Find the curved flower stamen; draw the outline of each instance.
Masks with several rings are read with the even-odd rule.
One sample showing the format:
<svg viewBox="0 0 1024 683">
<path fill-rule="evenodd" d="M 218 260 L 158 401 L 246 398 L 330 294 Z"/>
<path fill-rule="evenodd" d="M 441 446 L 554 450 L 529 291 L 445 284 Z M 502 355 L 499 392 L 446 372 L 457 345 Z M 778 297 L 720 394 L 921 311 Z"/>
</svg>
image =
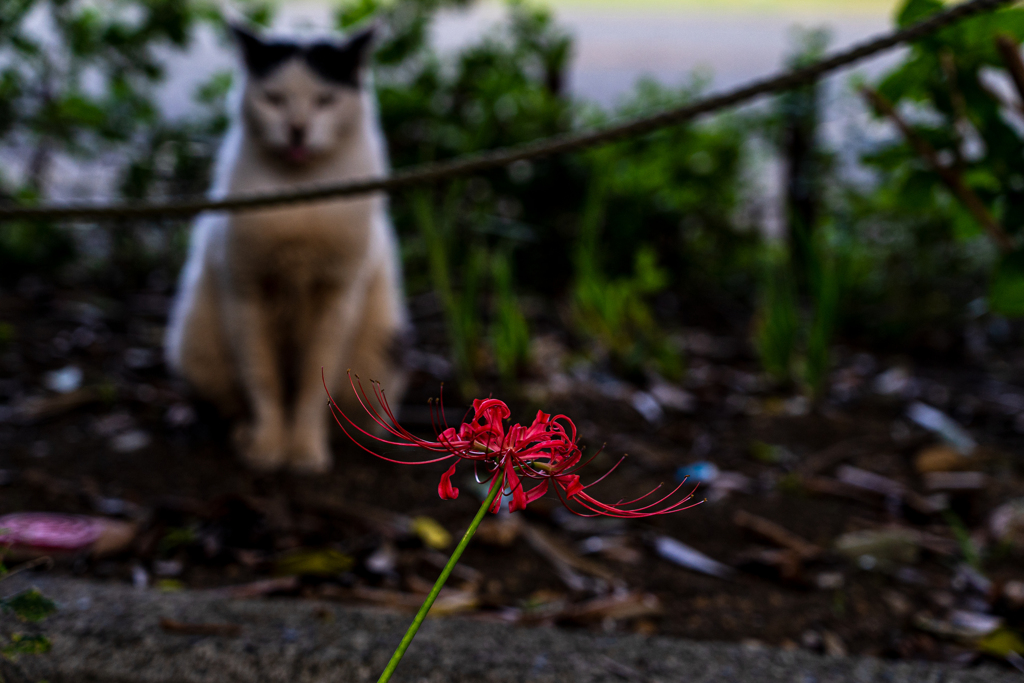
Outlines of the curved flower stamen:
<svg viewBox="0 0 1024 683">
<path fill-rule="evenodd" d="M 618 468 L 625 456 L 594 482 L 584 485 L 576 472 L 594 458 L 600 450 L 583 462 L 575 425 L 566 415 L 552 415 L 539 411 L 530 425 L 505 425 L 511 413 L 507 405 L 496 398 L 476 399 L 462 424 L 454 427 L 448 425 L 443 404 L 443 385 L 441 397 L 428 403 L 436 440 L 430 441 L 416 436 L 400 425 L 379 382 L 372 382 L 372 396 L 381 409 L 375 408 L 360 380 L 349 372 L 349 380 L 358 403 L 372 421 L 386 436 L 379 436 L 363 428 L 342 411 L 328 390 L 329 406 L 336 423 L 349 438 L 355 440 L 349 429 L 386 446 L 418 448 L 438 456 L 433 458 L 401 460 L 383 455 L 356 441 L 360 448 L 389 463 L 420 465 L 456 459 L 442 476 L 438 486 L 439 497 L 448 500 L 458 498 L 459 490 L 451 481 L 461 460 L 472 461 L 475 481 L 484 484 L 479 467 L 485 465 L 484 474 L 490 477 L 489 492 L 499 485 L 502 492 L 511 496 L 509 511 L 520 511 L 552 489 L 570 511 L 579 516 L 607 516 L 629 519 L 668 514 L 690 508 L 704 501 L 692 502 L 696 489 L 674 501 L 686 480 L 664 495 L 648 500 L 662 489 L 662 484 L 634 500 L 604 503 L 586 492 Z M 499 511 L 502 498 L 498 495 L 490 507 L 491 512 Z M 536 485 L 526 490 L 523 478 L 537 481 Z"/>
</svg>

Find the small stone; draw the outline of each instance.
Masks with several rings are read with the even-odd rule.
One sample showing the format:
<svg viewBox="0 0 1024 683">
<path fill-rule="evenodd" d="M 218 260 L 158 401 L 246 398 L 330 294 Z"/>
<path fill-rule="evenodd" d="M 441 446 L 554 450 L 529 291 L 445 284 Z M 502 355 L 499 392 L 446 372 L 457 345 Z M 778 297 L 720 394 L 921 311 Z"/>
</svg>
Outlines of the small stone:
<svg viewBox="0 0 1024 683">
<path fill-rule="evenodd" d="M 787 399 L 784 403 L 784 411 L 787 416 L 794 417 L 801 417 L 809 414 L 811 405 L 807 397 L 801 395 Z"/>
<path fill-rule="evenodd" d="M 696 407 L 696 399 L 694 395 L 674 385 L 667 383 L 658 383 L 650 388 L 650 393 L 657 401 L 664 408 L 684 413 L 689 413 L 694 411 Z"/>
<path fill-rule="evenodd" d="M 100 418 L 96 420 L 93 426 L 94 432 L 99 436 L 111 436 L 128 431 L 133 427 L 135 423 L 132 417 L 128 413 L 122 412 L 116 412 Z"/>
<path fill-rule="evenodd" d="M 912 384 L 913 379 L 909 369 L 902 367 L 894 367 L 886 371 L 875 378 L 874 384 L 874 388 L 877 393 L 891 396 L 904 394 Z"/>
<path fill-rule="evenodd" d="M 650 423 L 658 423 L 665 417 L 660 403 L 649 393 L 641 391 L 637 391 L 632 395 L 631 404 L 635 410 L 639 413 Z"/>
<path fill-rule="evenodd" d="M 1012 580 L 1003 585 L 1002 595 L 1013 607 L 1018 608 L 1024 607 L 1024 581 Z"/>
<path fill-rule="evenodd" d="M 133 586 L 137 589 L 142 590 L 146 589 L 149 584 L 149 576 L 145 569 L 141 566 L 136 564 L 132 568 L 131 573 Z"/>
<path fill-rule="evenodd" d="M 194 423 L 197 418 L 195 410 L 189 405 L 185 403 L 178 403 L 169 407 L 165 416 L 165 422 L 170 426 L 176 428 L 181 428 L 186 427 Z"/>
<path fill-rule="evenodd" d="M 801 643 L 804 648 L 817 651 L 822 647 L 822 637 L 817 631 L 811 630 L 806 630 L 801 636 Z"/>
<path fill-rule="evenodd" d="M 894 590 L 890 590 L 883 593 L 883 599 L 893 614 L 898 617 L 904 617 L 910 614 L 912 610 L 912 605 L 906 596 L 899 592 Z"/>
<path fill-rule="evenodd" d="M 817 575 L 815 582 L 816 586 L 822 590 L 836 590 L 842 588 L 845 582 L 845 578 L 842 572 L 822 572 Z"/>
<path fill-rule="evenodd" d="M 111 438 L 110 445 L 111 449 L 119 453 L 131 453 L 142 449 L 149 445 L 151 441 L 150 435 L 146 432 L 142 430 L 132 430 Z"/>
<path fill-rule="evenodd" d="M 952 627 L 968 637 L 976 638 L 988 635 L 1000 628 L 1003 623 L 1002 617 L 982 613 L 963 610 L 951 610 L 949 620 Z"/>
<path fill-rule="evenodd" d="M 368 557 L 365 562 L 367 569 L 376 574 L 389 574 L 393 572 L 397 563 L 398 557 L 396 549 L 391 544 L 384 544 Z"/>
<path fill-rule="evenodd" d="M 162 577 L 175 577 L 181 575 L 183 568 L 183 563 L 179 560 L 156 560 L 153 564 L 153 570 L 156 575 Z"/>
<path fill-rule="evenodd" d="M 992 512 L 989 519 L 989 532 L 996 541 L 1007 544 L 1018 553 L 1024 551 L 1024 498 L 1017 498 L 1002 505 Z"/>
<path fill-rule="evenodd" d="M 929 405 L 919 402 L 914 402 L 907 408 L 907 417 L 920 426 L 934 433 L 940 437 L 949 445 L 960 451 L 963 455 L 971 456 L 977 447 L 977 443 L 968 431 L 961 426 L 958 422 L 945 413 Z"/>
<path fill-rule="evenodd" d="M 75 366 L 66 366 L 64 368 L 47 373 L 44 378 L 44 384 L 46 388 L 57 393 L 64 394 L 68 394 L 77 390 L 81 387 L 83 380 L 83 373 L 81 369 Z"/>
<path fill-rule="evenodd" d="M 826 655 L 836 657 L 842 657 L 847 656 L 848 651 L 842 639 L 836 634 L 830 631 L 824 631 L 822 634 L 824 649 Z"/>
<path fill-rule="evenodd" d="M 951 609 L 956 602 L 956 597 L 952 592 L 945 590 L 936 590 L 928 592 L 928 598 L 937 606 L 944 609 Z"/>
<path fill-rule="evenodd" d="M 918 559 L 919 549 L 916 535 L 906 529 L 883 529 L 849 532 L 836 539 L 834 546 L 837 553 L 855 562 L 864 569 L 888 569 L 899 565 L 915 563 Z"/>
</svg>

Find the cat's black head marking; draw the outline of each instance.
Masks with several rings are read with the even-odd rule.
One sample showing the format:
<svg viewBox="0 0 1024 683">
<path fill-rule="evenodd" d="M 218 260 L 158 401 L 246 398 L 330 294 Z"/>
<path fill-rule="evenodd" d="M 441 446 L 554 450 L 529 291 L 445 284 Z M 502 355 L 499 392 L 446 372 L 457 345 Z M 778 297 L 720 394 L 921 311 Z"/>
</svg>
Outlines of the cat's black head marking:
<svg viewBox="0 0 1024 683">
<path fill-rule="evenodd" d="M 372 26 L 355 33 L 341 43 L 327 42 L 318 42 L 308 47 L 304 53 L 307 64 L 324 79 L 340 84 L 356 88 L 360 86 L 359 79 L 361 68 L 365 63 L 376 29 Z"/>
<path fill-rule="evenodd" d="M 243 26 L 232 25 L 231 29 L 241 49 L 247 69 L 255 77 L 262 78 L 293 57 L 301 57 L 313 71 L 326 80 L 345 86 L 359 89 L 361 67 L 365 64 L 375 32 L 374 25 L 362 30 L 341 41 L 320 41 L 307 46 L 289 42 L 265 40 Z"/>
<path fill-rule="evenodd" d="M 300 47 L 296 44 L 280 41 L 266 41 L 246 28 L 235 24 L 230 27 L 241 50 L 247 68 L 250 73 L 258 78 L 262 78 L 300 51 Z"/>
</svg>

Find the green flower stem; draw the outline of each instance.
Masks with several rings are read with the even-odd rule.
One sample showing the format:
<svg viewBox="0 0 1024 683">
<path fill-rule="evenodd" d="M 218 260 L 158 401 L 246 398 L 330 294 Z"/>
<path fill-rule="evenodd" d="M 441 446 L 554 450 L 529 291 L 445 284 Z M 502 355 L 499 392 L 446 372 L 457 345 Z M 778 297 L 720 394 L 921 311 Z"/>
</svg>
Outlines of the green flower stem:
<svg viewBox="0 0 1024 683">
<path fill-rule="evenodd" d="M 486 513 L 502 488 L 499 481 L 492 481 L 490 491 L 464 535 L 454 551 L 418 612 L 384 671 L 378 679 L 378 683 L 386 683 L 391 677 L 426 617 L 441 590 L 483 519 Z"/>
</svg>

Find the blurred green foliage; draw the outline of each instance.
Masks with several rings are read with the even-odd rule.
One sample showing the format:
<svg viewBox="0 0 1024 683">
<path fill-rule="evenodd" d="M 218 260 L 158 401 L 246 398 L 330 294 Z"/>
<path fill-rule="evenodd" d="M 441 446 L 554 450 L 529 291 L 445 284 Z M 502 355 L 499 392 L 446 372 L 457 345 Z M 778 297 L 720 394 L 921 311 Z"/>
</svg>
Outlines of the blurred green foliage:
<svg viewBox="0 0 1024 683">
<path fill-rule="evenodd" d="M 821 96 L 816 86 L 787 93 L 766 109 L 727 114 L 568 155 L 530 162 L 393 195 L 391 208 L 402 242 L 407 286 L 412 294 L 433 292 L 444 315 L 449 347 L 464 392 L 483 380 L 499 380 L 511 388 L 530 365 L 530 336 L 536 328 L 560 329 L 572 349 L 620 375 L 643 382 L 653 374 L 679 378 L 685 363 L 672 332 L 684 324 L 743 326 L 754 312 L 753 338 L 764 368 L 779 379 L 819 393 L 829 373 L 834 338 L 869 344 L 906 344 L 925 331 L 961 324 L 967 302 L 987 292 L 990 309 L 1006 315 L 1024 316 L 1024 253 L 998 255 L 973 220 L 901 138 L 891 136 L 863 153 L 860 161 L 875 174 L 872 182 L 851 182 L 818 137 Z M 117 151 L 117 188 L 124 197 L 140 200 L 202 193 L 208 185 L 212 158 L 229 119 L 224 105 L 232 76 L 218 73 L 197 91 L 195 113 L 185 120 L 166 121 L 153 102 L 168 50 L 186 50 L 200 25 L 223 26 L 218 8 L 206 1 L 126 0 L 100 4 L 77 0 L 14 0 L 0 6 L 0 147 L 26 162 L 0 178 L 0 200 L 35 204 L 47 196 L 49 169 L 57 157 L 91 160 Z M 685 102 L 706 92 L 707 80 L 697 77 L 678 89 L 643 80 L 618 106 L 606 110 L 571 97 L 565 86 L 573 42 L 544 8 L 512 0 L 502 22 L 457 51 L 440 55 L 427 40 L 438 11 L 466 6 L 473 0 L 348 0 L 335 13 L 342 31 L 374 20 L 380 26 L 374 84 L 394 167 L 440 160 L 600 125 Z M 1024 230 L 1024 142 L 982 74 L 1003 66 L 993 42 L 997 33 L 1024 40 L 1024 9 L 977 17 L 918 42 L 878 86 L 977 193 L 1012 236 Z M 104 226 L 111 248 L 99 263 L 121 287 L 138 285 L 141 274 L 181 257 L 185 224 L 153 221 Z M 75 242 L 65 228 L 37 222 L 0 225 L 0 271 L 5 283 L 31 270 L 54 270 L 75 259 Z M 751 201 L 752 148 L 761 142 L 788 161 L 786 222 L 790 239 L 765 245 Z M 791 66 L 820 57 L 828 36 L 814 31 L 796 36 Z M 907 0 L 896 17 L 905 26 L 943 7 L 938 0 Z M 267 6 L 252 1 L 244 6 L 257 23 L 269 20 Z"/>
<path fill-rule="evenodd" d="M 337 15 L 339 27 L 347 29 L 374 16 L 383 34 L 376 51 L 376 86 L 382 122 L 387 135 L 392 163 L 398 167 L 447 158 L 563 132 L 571 126 L 570 103 L 561 93 L 569 52 L 570 40 L 557 29 L 547 12 L 514 2 L 507 22 L 449 59 L 438 55 L 427 42 L 429 27 L 439 9 L 468 4 L 459 0 L 399 0 L 392 2 L 361 0 L 342 6 Z M 464 390 L 470 391 L 479 373 L 489 367 L 511 382 L 524 366 L 530 335 L 516 295 L 524 278 L 542 281 L 545 293 L 557 291 L 567 280 L 565 264 L 558 259 L 558 236 L 538 229 L 528 207 L 538 206 L 549 222 L 553 211 L 570 212 L 572 196 L 562 194 L 558 185 L 565 176 L 564 161 L 551 164 L 522 164 L 509 170 L 459 180 L 445 188 L 417 190 L 392 197 L 392 212 L 404 245 L 409 287 L 412 291 L 434 290 L 444 310 L 452 356 Z M 549 281 L 552 273 L 561 273 L 560 281 Z M 521 276 L 514 285 L 512 273 Z"/>
<path fill-rule="evenodd" d="M 825 191 L 829 181 L 837 176 L 834 154 L 821 142 L 819 129 L 822 118 L 820 84 L 813 84 L 782 94 L 764 124 L 769 138 L 774 141 L 779 155 L 784 161 L 786 239 L 766 243 L 762 252 L 762 277 L 754 324 L 754 342 L 764 369 L 778 382 L 785 384 L 795 382 L 813 396 L 820 396 L 831 367 L 831 348 L 840 318 L 848 249 Z M 796 31 L 793 51 L 786 61 L 792 69 L 818 61 L 824 54 L 830 37 L 825 30 Z"/>
<path fill-rule="evenodd" d="M 667 319 L 654 308 L 658 294 L 676 292 L 683 296 L 721 299 L 753 259 L 759 240 L 751 226 L 742 225 L 738 212 L 747 136 L 741 132 L 754 124 L 749 117 L 725 116 L 703 124 L 666 127 L 648 135 L 591 150 L 582 155 L 580 167 L 586 172 L 586 192 L 580 213 L 578 235 L 570 246 L 576 268 L 572 299 L 581 332 L 611 359 L 615 370 L 628 375 L 640 370 L 677 378 L 682 370 L 682 360 L 665 333 L 682 321 Z M 623 118 L 675 105 L 699 96 L 705 90 L 706 81 L 695 77 L 688 86 L 673 91 L 646 80 L 639 83 L 635 95 L 614 113 Z M 591 111 L 583 123 L 588 126 L 608 123 L 612 117 L 600 111 Z"/>
<path fill-rule="evenodd" d="M 36 622 L 41 621 L 57 610 L 56 604 L 35 588 L 30 588 L 6 598 L 0 599 L 0 610 L 13 613 L 19 620 L 27 622 Z"/>
<path fill-rule="evenodd" d="M 818 150 L 794 149 L 792 132 L 807 124 L 804 136 L 813 135 L 815 113 L 810 92 L 797 91 L 780 97 L 778 111 L 767 127 L 785 133 L 775 138 L 788 166 L 788 244 L 766 250 L 755 327 L 755 343 L 765 369 L 779 379 L 795 378 L 814 394 L 822 389 L 830 366 L 829 350 L 835 336 L 872 347 L 909 349 L 950 343 L 961 335 L 970 301 L 986 296 L 990 312 L 1007 316 L 1024 315 L 1024 255 L 1019 251 L 1001 256 L 969 212 L 953 197 L 936 173 L 897 132 L 867 146 L 859 162 L 874 174 L 870 182 L 855 181 L 837 166 L 833 153 L 817 142 Z M 1014 105 L 993 89 L 991 75 L 1006 68 L 995 46 L 996 36 L 1005 35 L 1018 44 L 1024 39 L 1024 9 L 1006 9 L 962 22 L 914 44 L 905 59 L 883 76 L 877 88 L 937 151 L 943 163 L 958 173 L 1017 241 L 1024 231 L 1024 137 L 1013 125 Z M 909 25 L 945 7 L 939 0 L 906 0 L 895 14 L 899 26 Z M 801 40 L 803 52 L 790 59 L 796 63 L 815 58 L 823 47 L 811 32 Z M 793 174 L 793 158 L 801 152 L 809 157 L 797 163 L 813 170 L 805 181 Z"/>
<path fill-rule="evenodd" d="M 857 294 L 847 320 L 874 338 L 902 342 L 919 331 L 961 323 L 967 301 L 987 293 L 989 308 L 996 313 L 1015 317 L 1024 314 L 1024 257 L 1018 252 L 1000 256 L 969 212 L 955 200 L 932 170 L 900 136 L 878 144 L 861 159 L 878 174 L 873 192 L 847 197 L 846 207 L 855 218 L 857 238 L 851 254 Z M 877 90 L 896 105 L 920 135 L 939 151 L 940 159 L 963 178 L 1011 236 L 1019 239 L 1024 232 L 1024 136 L 1012 126 L 1013 104 L 1000 96 L 986 77 L 1006 69 L 994 44 L 997 35 L 1009 36 L 1017 45 L 1024 40 L 1024 9 L 1009 8 L 970 19 L 915 43 L 906 59 L 882 78 Z M 897 13 L 897 24 L 906 26 L 944 8 L 939 0 L 907 0 Z"/>
<path fill-rule="evenodd" d="M 754 326 L 756 344 L 763 368 L 778 381 L 789 381 L 793 372 L 796 352 L 799 339 L 800 313 L 792 266 L 788 249 L 781 244 L 769 246 L 765 251 L 762 280 L 760 284 L 760 300 Z"/>
<path fill-rule="evenodd" d="M 707 124 L 672 127 L 647 136 L 564 157 L 512 164 L 509 168 L 460 180 L 447 187 L 393 195 L 392 212 L 403 241 L 409 290 L 435 292 L 445 313 L 452 353 L 464 387 L 472 386 L 476 377 L 497 374 L 508 384 L 528 365 L 530 328 L 520 303 L 523 296 L 568 304 L 547 314 L 567 317 L 580 348 L 630 375 L 650 371 L 678 377 L 683 363 L 665 333 L 676 321 L 655 310 L 658 299 L 689 289 L 720 299 L 723 289 L 747 298 L 744 262 L 753 260 L 757 237 L 734 230 L 743 155 L 742 118 L 728 117 Z M 377 52 L 376 87 L 392 160 L 396 168 L 529 141 L 671 105 L 699 95 L 706 84 L 698 79 L 683 89 L 668 89 L 651 82 L 640 83 L 634 96 L 610 113 L 571 98 L 564 89 L 572 44 L 546 9 L 511 1 L 506 21 L 453 55 L 440 55 L 426 42 L 430 24 L 439 8 L 465 5 L 460 0 L 357 0 L 338 11 L 338 25 L 346 30 L 373 17 L 384 30 Z"/>
<path fill-rule="evenodd" d="M 832 159 L 821 143 L 819 129 L 823 115 L 821 101 L 822 83 L 815 82 L 783 93 L 776 99 L 775 118 L 771 122 L 777 137 L 776 141 L 781 155 L 786 161 L 785 194 L 785 214 L 790 255 L 789 261 L 797 287 L 806 294 L 815 269 L 818 225 L 822 211 L 824 179 L 832 167 Z M 830 39 L 828 31 L 821 29 L 795 30 L 792 40 L 794 46 L 786 61 L 788 67 L 793 69 L 805 67 L 820 60 L 824 55 Z"/>
<path fill-rule="evenodd" d="M 29 655 L 44 654 L 50 651 L 52 644 L 50 640 L 45 635 L 14 633 L 9 638 L 7 643 L 0 647 L 0 652 L 4 657 L 12 660 L 16 659 L 19 655 Z"/>
<path fill-rule="evenodd" d="M 162 117 L 155 103 L 154 89 L 164 78 L 167 51 L 183 51 L 189 46 L 197 27 L 203 23 L 223 23 L 216 3 L 199 0 L 115 0 L 99 3 L 77 0 L 11 0 L 0 4 L 0 149 L 25 163 L 14 171 L 0 172 L 0 200 L 34 205 L 47 197 L 54 165 L 63 158 L 93 161 L 120 152 L 116 170 L 124 196 L 140 199 L 167 194 L 192 194 L 205 190 L 213 148 L 224 127 L 223 95 L 230 81 L 223 75 L 201 90 L 197 98 L 206 105 L 192 120 L 171 122 Z M 29 221 L 0 225 L 0 274 L 8 282 L 28 271 L 53 271 L 75 257 L 75 245 L 68 230 L 45 222 Z M 115 259 L 135 266 L 140 252 L 136 231 L 145 226 L 116 226 L 113 232 Z M 250 2 L 243 5 L 255 21 L 267 18 L 266 4 Z"/>
<path fill-rule="evenodd" d="M 33 623 L 42 621 L 59 609 L 56 603 L 35 588 L 30 588 L 0 599 L 0 612 L 13 614 L 19 621 Z M 0 657 L 9 662 L 15 661 L 19 655 L 26 654 L 30 655 L 47 653 L 51 647 L 51 642 L 45 635 L 37 634 L 16 633 L 0 634 Z M 7 548 L 0 548 L 0 582 L 18 572 L 18 569 L 8 570 L 3 561 Z M 4 680 L 4 674 L 0 670 L 0 680 Z M 29 568 L 39 562 L 34 562 L 28 564 Z"/>
</svg>

